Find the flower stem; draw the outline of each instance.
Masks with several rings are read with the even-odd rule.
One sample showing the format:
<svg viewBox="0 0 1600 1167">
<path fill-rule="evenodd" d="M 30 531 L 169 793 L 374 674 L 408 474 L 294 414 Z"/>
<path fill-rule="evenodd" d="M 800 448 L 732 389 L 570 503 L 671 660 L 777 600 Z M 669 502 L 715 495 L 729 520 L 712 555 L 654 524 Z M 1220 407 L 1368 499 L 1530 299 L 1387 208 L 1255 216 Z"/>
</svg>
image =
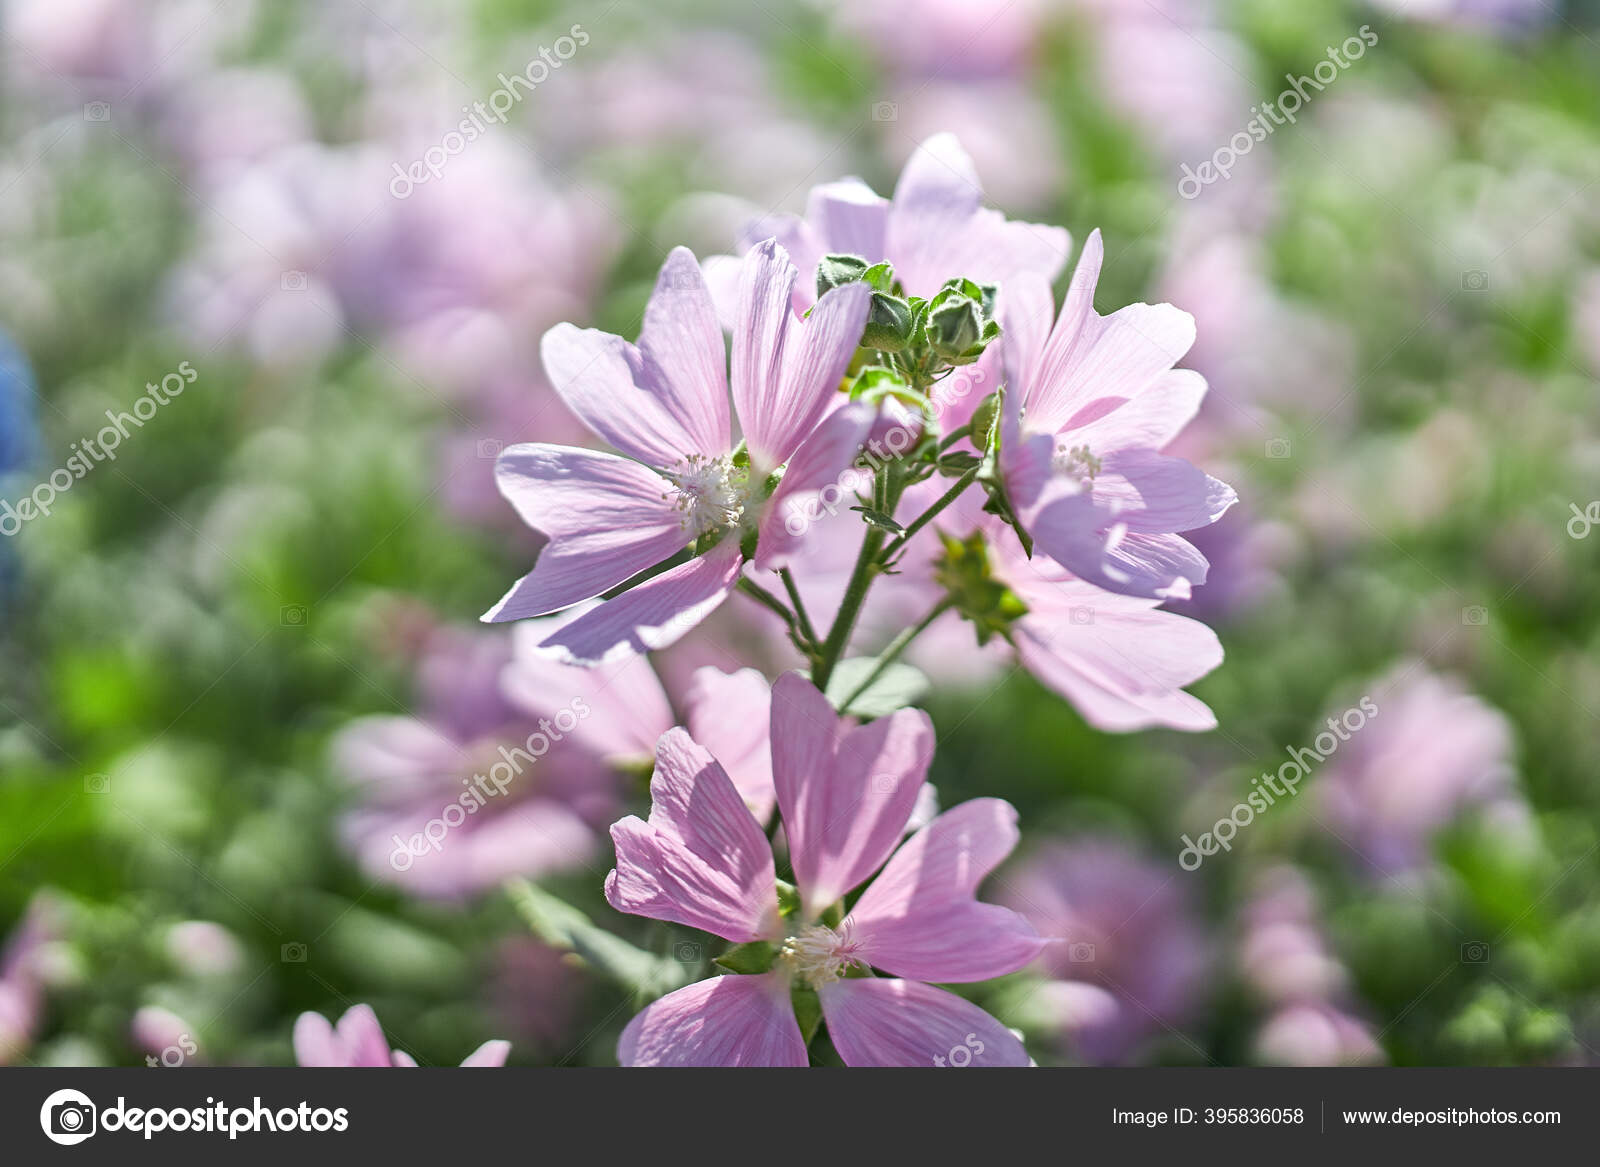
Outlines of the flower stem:
<svg viewBox="0 0 1600 1167">
<path fill-rule="evenodd" d="M 943 510 L 956 500 L 976 478 L 981 468 L 980 464 L 961 474 L 952 487 L 924 512 L 915 519 L 883 552 L 884 561 L 888 562 L 918 532 Z"/>
<path fill-rule="evenodd" d="M 760 585 L 742 576 L 737 585 L 738 590 L 758 601 L 783 620 L 791 641 L 803 656 L 814 659 L 817 652 L 814 637 L 808 635 L 797 625 L 796 616 L 783 602 Z"/>
<path fill-rule="evenodd" d="M 832 673 L 846 647 L 860 609 L 872 581 L 884 538 L 884 531 L 879 527 L 868 525 L 861 549 L 850 577 L 840 607 L 821 650 L 820 658 L 814 667 L 812 679 L 817 688 L 825 690 Z"/>
<path fill-rule="evenodd" d="M 953 601 L 947 597 L 940 601 L 915 625 L 902 631 L 885 649 L 868 675 L 859 683 L 842 704 L 840 710 L 841 714 L 848 713 L 851 705 L 873 685 L 916 638 L 940 616 L 953 606 Z"/>
<path fill-rule="evenodd" d="M 778 573 L 784 585 L 793 608 L 800 632 L 809 644 L 815 647 L 818 642 L 818 638 L 790 569 L 786 567 L 779 569 Z"/>
</svg>

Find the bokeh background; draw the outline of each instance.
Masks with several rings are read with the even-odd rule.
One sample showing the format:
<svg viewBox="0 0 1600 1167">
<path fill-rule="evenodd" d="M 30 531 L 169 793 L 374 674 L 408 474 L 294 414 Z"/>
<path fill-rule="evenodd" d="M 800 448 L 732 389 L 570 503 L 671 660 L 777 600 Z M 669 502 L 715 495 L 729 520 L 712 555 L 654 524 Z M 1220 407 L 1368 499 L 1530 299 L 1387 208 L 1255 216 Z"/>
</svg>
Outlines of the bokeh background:
<svg viewBox="0 0 1600 1167">
<path fill-rule="evenodd" d="M 0 1064 L 288 1064 L 294 1017 L 371 1002 L 392 1041 L 426 1064 L 453 1064 L 487 1037 L 510 1038 L 513 1064 L 608 1064 L 639 996 L 594 937 L 623 937 L 667 980 L 706 972 L 704 937 L 612 913 L 600 897 L 608 819 L 641 806 L 643 774 L 579 752 L 543 758 L 533 805 L 564 814 L 565 847 L 526 846 L 513 824 L 443 881 L 401 879 L 371 847 L 422 770 L 465 774 L 515 718 L 496 685 L 509 637 L 475 625 L 537 546 L 492 489 L 492 460 L 504 443 L 581 437 L 539 370 L 537 338 L 560 319 L 634 335 L 654 273 L 672 245 L 723 253 L 753 215 L 802 208 L 810 185 L 857 173 L 884 193 L 919 140 L 954 131 L 1006 214 L 1106 234 L 1099 307 L 1169 299 L 1199 319 L 1188 361 L 1213 387 L 1183 452 L 1235 486 L 1243 501 L 1202 538 L 1212 579 L 1184 609 L 1218 628 L 1228 660 L 1195 688 L 1220 721 L 1211 734 L 1100 734 L 1034 681 L 952 641 L 932 669 L 941 800 L 999 793 L 1022 810 L 1024 845 L 988 889 L 1068 941 L 1050 965 L 971 991 L 1027 1037 L 1040 1063 L 1592 1063 L 1600 1060 L 1600 576 L 1600 112 L 1600 6 L 1586 0 L 1043 0 L 571 5 L 484 0 L 4 0 L 0 5 L 0 497 L 15 503 L 170 373 L 174 395 L 0 546 Z M 1179 852 L 1363 696 L 1381 711 L 1286 798 L 1191 873 Z M 743 599 L 659 663 L 674 702 L 695 664 L 786 666 L 773 632 Z M 1376 42 L 1213 182 L 1179 187 L 1288 85 L 1365 27 Z M 414 190 L 397 177 L 512 75 L 543 58 L 540 84 Z"/>
</svg>

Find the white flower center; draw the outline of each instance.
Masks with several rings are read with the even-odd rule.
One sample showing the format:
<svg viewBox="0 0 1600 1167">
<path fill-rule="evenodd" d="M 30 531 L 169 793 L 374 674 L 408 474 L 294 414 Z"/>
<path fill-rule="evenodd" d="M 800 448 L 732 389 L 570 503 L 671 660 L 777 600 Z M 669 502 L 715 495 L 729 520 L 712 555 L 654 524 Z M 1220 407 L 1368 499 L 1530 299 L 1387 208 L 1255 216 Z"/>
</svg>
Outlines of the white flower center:
<svg viewBox="0 0 1600 1167">
<path fill-rule="evenodd" d="M 715 458 L 691 453 L 676 469 L 661 472 L 676 486 L 674 505 L 683 515 L 682 524 L 687 536 L 692 540 L 719 531 L 738 530 L 743 524 L 750 505 L 748 470 L 734 466 L 728 457 Z"/>
<path fill-rule="evenodd" d="M 1052 466 L 1056 473 L 1077 479 L 1086 485 L 1091 484 L 1102 467 L 1100 460 L 1094 456 L 1087 445 L 1080 445 L 1069 448 L 1063 445 L 1057 449 L 1052 460 Z"/>
<path fill-rule="evenodd" d="M 803 980 L 814 988 L 838 980 L 850 966 L 864 963 L 857 954 L 859 944 L 846 933 L 819 924 L 805 926 L 800 932 L 785 939 L 780 954 L 795 976 Z"/>
</svg>

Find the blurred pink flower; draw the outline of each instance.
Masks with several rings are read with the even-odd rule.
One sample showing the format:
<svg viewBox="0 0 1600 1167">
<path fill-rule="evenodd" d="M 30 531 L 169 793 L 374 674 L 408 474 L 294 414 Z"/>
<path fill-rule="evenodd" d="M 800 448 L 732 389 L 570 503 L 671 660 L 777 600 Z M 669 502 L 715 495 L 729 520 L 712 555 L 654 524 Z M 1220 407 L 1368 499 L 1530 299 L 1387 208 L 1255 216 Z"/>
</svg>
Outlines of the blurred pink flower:
<svg viewBox="0 0 1600 1167">
<path fill-rule="evenodd" d="M 674 728 L 659 742 L 650 819 L 625 818 L 612 827 L 618 865 L 605 884 L 608 901 L 618 910 L 699 928 L 737 943 L 768 940 L 783 947 L 771 972 L 710 978 L 666 995 L 629 1022 L 618 1047 L 624 1065 L 806 1065 L 806 1043 L 791 1007 L 791 984 L 815 990 L 835 1048 L 847 1065 L 937 1065 L 957 1048 L 976 1065 L 1027 1065 L 1027 1054 L 1010 1032 L 972 1003 L 925 984 L 984 980 L 1013 971 L 1037 956 L 1043 944 L 1020 916 L 974 899 L 979 882 L 1008 854 L 1018 838 L 1013 809 L 997 799 L 974 799 L 940 815 L 893 853 L 920 795 L 934 744 L 927 714 L 909 708 L 861 727 L 837 716 L 821 692 L 794 673 L 773 685 L 771 731 L 773 776 L 800 902 L 792 918 L 781 918 L 772 848 L 719 762 L 684 731 Z M 819 923 L 822 912 L 883 866 L 837 927 Z M 871 966 L 893 974 L 893 979 L 846 975 Z"/>
<path fill-rule="evenodd" d="M 781 509 L 832 483 L 859 449 L 872 415 L 864 405 L 831 409 L 840 377 L 856 349 L 867 311 L 868 287 L 858 282 L 830 291 L 803 322 L 789 309 L 797 272 L 782 247 L 769 240 L 752 251 L 743 264 L 739 316 L 732 349 L 732 395 L 748 461 L 735 461 L 722 333 L 698 265 L 688 249 L 676 248 L 660 272 L 637 347 L 614 335 L 562 324 L 545 335 L 542 351 L 552 382 L 573 411 L 623 455 L 541 444 L 515 445 L 502 454 L 496 470 L 501 489 L 526 523 L 550 538 L 533 568 L 483 618 L 500 622 L 557 611 L 605 592 L 702 541 L 715 541 L 709 549 L 596 606 L 553 632 L 540 646 L 569 663 L 590 664 L 672 644 L 719 605 L 738 583 L 743 566 L 742 541 L 755 534 L 754 566 L 761 570 L 781 568 L 796 552 L 800 539 L 781 519 Z M 787 468 L 768 498 L 768 479 L 781 467 Z"/>
<path fill-rule="evenodd" d="M 1430 673 L 1419 662 L 1402 662 L 1368 689 L 1380 712 L 1328 762 L 1318 784 L 1333 832 L 1351 848 L 1362 864 L 1381 874 L 1402 874 L 1427 863 L 1434 835 L 1470 807 L 1496 811 L 1505 821 L 1526 820 L 1526 810 L 1514 781 L 1512 728 L 1505 716 L 1468 691 L 1457 678 Z"/>
<path fill-rule="evenodd" d="M 0 1065 L 12 1065 L 26 1054 L 36 1035 L 44 1007 L 44 982 L 40 965 L 43 947 L 56 938 L 59 926 L 52 901 L 43 895 L 36 895 L 0 953 Z"/>
<path fill-rule="evenodd" d="M 417 1062 L 404 1051 L 391 1049 L 376 1015 L 368 1005 L 360 1004 L 348 1008 L 335 1027 L 322 1014 L 307 1012 L 299 1015 L 294 1026 L 293 1043 L 297 1066 L 305 1067 L 415 1067 Z M 490 1040 L 480 1046 L 461 1063 L 462 1067 L 502 1067 L 509 1053 L 510 1043 L 503 1040 Z"/>
<path fill-rule="evenodd" d="M 1118 1063 L 1134 1057 L 1145 1042 L 1181 1028 L 1192 1017 L 1203 995 L 1209 962 L 1206 942 L 1184 888 L 1171 869 L 1140 857 L 1120 843 L 1106 838 L 1050 843 L 1031 855 L 1003 884 L 1002 900 L 1029 920 L 1041 935 L 1061 941 L 1045 950 L 1039 968 L 1055 983 L 1039 989 L 1030 1005 L 1057 1025 L 1062 1044 L 1078 1058 L 1095 1063 Z"/>
<path fill-rule="evenodd" d="M 1246 986 L 1267 1006 L 1268 1017 L 1254 1038 L 1255 1059 L 1270 1064 L 1307 1066 L 1381 1063 L 1386 1059 L 1370 1027 L 1353 1010 L 1349 1002 L 1348 972 L 1330 948 L 1319 923 L 1313 887 L 1302 873 L 1290 866 L 1279 866 L 1260 873 L 1241 913 L 1241 930 L 1237 952 L 1238 970 Z"/>
<path fill-rule="evenodd" d="M 617 764 L 629 756 L 628 737 L 611 732 L 626 717 L 665 728 L 672 719 L 647 662 L 634 657 L 598 673 L 541 662 L 514 661 L 509 637 L 447 628 L 435 633 L 418 667 L 419 709 L 416 716 L 372 716 L 352 722 L 334 739 L 332 764 L 357 787 L 361 802 L 346 814 L 341 833 L 368 875 L 430 897 L 455 898 L 480 892 L 513 875 L 535 876 L 582 865 L 595 850 L 598 827 L 616 810 Z"/>
<path fill-rule="evenodd" d="M 1090 235 L 1057 320 L 1047 283 L 1023 274 L 1014 283 L 1004 311 L 1008 392 L 1001 465 L 1012 504 L 1039 549 L 1085 581 L 1112 591 L 1151 598 L 1184 597 L 1206 578 L 1207 561 L 1177 533 L 1214 523 L 1237 499 L 1232 489 L 1186 462 L 1160 454 L 1194 416 L 1207 387 L 1198 373 L 1172 368 L 1195 340 L 1193 318 L 1170 305 L 1133 304 L 1103 318 L 1094 311 L 1093 297 L 1104 257 L 1099 231 Z"/>
</svg>

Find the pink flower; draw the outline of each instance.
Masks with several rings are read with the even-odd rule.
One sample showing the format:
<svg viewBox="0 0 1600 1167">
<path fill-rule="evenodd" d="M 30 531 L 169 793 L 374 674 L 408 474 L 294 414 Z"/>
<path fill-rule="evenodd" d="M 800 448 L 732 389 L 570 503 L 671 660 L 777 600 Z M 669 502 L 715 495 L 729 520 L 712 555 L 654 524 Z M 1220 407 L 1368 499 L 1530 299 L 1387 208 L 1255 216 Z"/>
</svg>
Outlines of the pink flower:
<svg viewBox="0 0 1600 1167">
<path fill-rule="evenodd" d="M 759 219 L 748 228 L 740 242 L 741 252 L 774 235 L 807 276 L 794 287 L 796 309 L 802 311 L 815 300 L 814 271 L 827 254 L 852 254 L 874 263 L 888 260 L 908 295 L 931 297 L 948 278 L 960 277 L 1005 286 L 1025 273 L 1049 283 L 1060 273 L 1070 252 L 1071 236 L 1059 227 L 1007 220 L 1000 211 L 982 206 L 983 190 L 972 161 L 952 134 L 931 136 L 915 150 L 898 180 L 892 200 L 878 195 L 859 179 L 848 178 L 812 189 L 804 219 L 780 214 Z M 734 259 L 712 256 L 706 267 L 726 320 L 731 320 Z"/>
<path fill-rule="evenodd" d="M 1038 962 L 1050 981 L 1035 992 L 1035 1007 L 1078 1059 L 1097 1064 L 1126 1062 L 1151 1041 L 1178 1035 L 1178 1029 L 1193 1019 L 1204 992 L 1209 960 L 1205 938 L 1185 888 L 1173 880 L 1170 871 L 1109 838 L 1052 843 L 1030 857 L 1006 882 L 1006 900 L 1043 934 L 1059 940 Z"/>
<path fill-rule="evenodd" d="M 360 803 L 345 816 L 341 833 L 368 875 L 427 897 L 453 899 L 474 894 L 516 875 L 533 877 L 578 867 L 592 855 L 602 826 L 617 814 L 617 766 L 649 755 L 653 739 L 674 721 L 665 696 L 646 659 L 633 657 L 596 670 L 584 670 L 516 653 L 504 631 L 442 629 L 434 634 L 418 666 L 420 707 L 416 716 L 377 715 L 359 719 L 342 730 L 333 746 L 333 765 L 360 790 Z M 653 736 L 630 738 L 625 725 Z"/>
<path fill-rule="evenodd" d="M 302 1067 L 415 1067 L 417 1062 L 404 1051 L 391 1049 L 373 1010 L 364 1003 L 349 1008 L 335 1026 L 320 1014 L 311 1011 L 301 1014 L 294 1025 L 293 1044 L 297 1064 Z M 462 1067 L 502 1067 L 509 1052 L 510 1043 L 503 1040 L 491 1040 L 482 1044 L 461 1063 Z"/>
<path fill-rule="evenodd" d="M 0 951 L 0 1066 L 12 1064 L 26 1052 L 33 1042 L 43 1016 L 45 983 L 40 966 L 44 948 L 59 935 L 61 929 L 60 910 L 56 901 L 41 893 L 36 895 L 17 928 Z"/>
<path fill-rule="evenodd" d="M 619 910 L 701 929 L 736 943 L 768 942 L 776 953 L 769 972 L 714 977 L 668 994 L 635 1016 L 620 1039 L 619 1058 L 624 1065 L 807 1065 L 807 1041 L 793 1011 L 792 994 L 814 992 L 836 1051 L 851 1066 L 938 1065 L 945 1058 L 986 1065 L 1027 1065 L 1029 1059 L 1017 1038 L 979 1007 L 926 983 L 974 982 L 1013 972 L 1036 957 L 1045 944 L 1019 915 L 975 899 L 976 887 L 1016 844 L 1015 810 L 996 799 L 974 799 L 938 816 L 893 854 L 922 788 L 933 748 L 932 726 L 924 712 L 907 709 L 861 727 L 837 716 L 820 691 L 796 674 L 787 674 L 772 689 L 771 750 L 773 777 L 796 885 L 792 914 L 782 914 L 773 850 L 718 760 L 680 728 L 659 741 L 650 820 L 627 817 L 612 827 L 618 865 L 606 882 L 607 900 Z M 840 919 L 838 902 L 882 866 L 883 870 Z"/>
<path fill-rule="evenodd" d="M 1195 340 L 1193 318 L 1171 305 L 1133 304 L 1103 318 L 1094 311 L 1093 297 L 1104 255 L 1098 230 L 1090 236 L 1053 330 L 1053 300 L 1044 280 L 1023 275 L 1011 287 L 1004 307 L 1008 392 L 1002 456 L 1002 470 L 1012 504 L 1039 549 L 1088 582 L 1118 593 L 1155 598 L 1186 598 L 1206 577 L 1206 559 L 1177 533 L 1214 523 L 1237 499 L 1232 489 L 1184 461 L 1160 454 L 1194 415 L 1207 388 L 1197 372 L 1172 368 Z"/>
<path fill-rule="evenodd" d="M 1214 632 L 1199 621 L 1159 609 L 1157 599 L 1119 594 L 1087 583 L 1039 555 L 1028 560 L 1012 531 L 995 522 L 990 547 L 991 569 L 1024 603 L 1028 610 L 1012 624 L 1011 639 L 1021 663 L 1043 684 L 1070 701 L 1090 725 L 1107 732 L 1125 732 L 1157 726 L 1189 731 L 1214 729 L 1217 720 L 1207 705 L 1182 690 L 1222 664 L 1223 649 Z"/>
<path fill-rule="evenodd" d="M 1379 874 L 1401 875 L 1427 863 L 1435 835 L 1469 809 L 1479 808 L 1505 827 L 1526 833 L 1528 812 L 1517 787 L 1512 759 L 1515 735 L 1507 718 L 1468 690 L 1458 678 L 1432 674 L 1415 661 L 1407 661 L 1371 684 L 1378 714 L 1336 749 L 1317 785 L 1331 821 L 1328 826 L 1360 864 Z"/>
<path fill-rule="evenodd" d="M 848 406 L 829 413 L 864 326 L 870 290 L 860 283 L 833 289 L 802 323 L 789 308 L 798 273 L 783 248 L 770 240 L 754 249 L 742 265 L 738 319 L 733 338 L 731 389 L 745 447 L 737 452 L 729 413 L 723 335 L 694 255 L 676 248 L 661 270 L 637 346 L 607 333 L 560 324 L 543 337 L 544 364 L 557 391 L 584 422 L 622 455 L 534 443 L 508 448 L 496 466 L 500 488 L 525 522 L 549 538 L 534 566 L 484 618 L 495 622 L 551 613 L 604 593 L 692 547 L 696 553 L 557 629 L 540 646 L 567 663 L 588 664 L 670 645 L 717 607 L 737 584 L 744 561 L 741 545 L 754 536 L 753 566 L 763 571 L 783 566 L 800 543 L 778 518 L 778 504 L 829 486 L 852 460 L 872 419 L 869 407 Z"/>
</svg>

